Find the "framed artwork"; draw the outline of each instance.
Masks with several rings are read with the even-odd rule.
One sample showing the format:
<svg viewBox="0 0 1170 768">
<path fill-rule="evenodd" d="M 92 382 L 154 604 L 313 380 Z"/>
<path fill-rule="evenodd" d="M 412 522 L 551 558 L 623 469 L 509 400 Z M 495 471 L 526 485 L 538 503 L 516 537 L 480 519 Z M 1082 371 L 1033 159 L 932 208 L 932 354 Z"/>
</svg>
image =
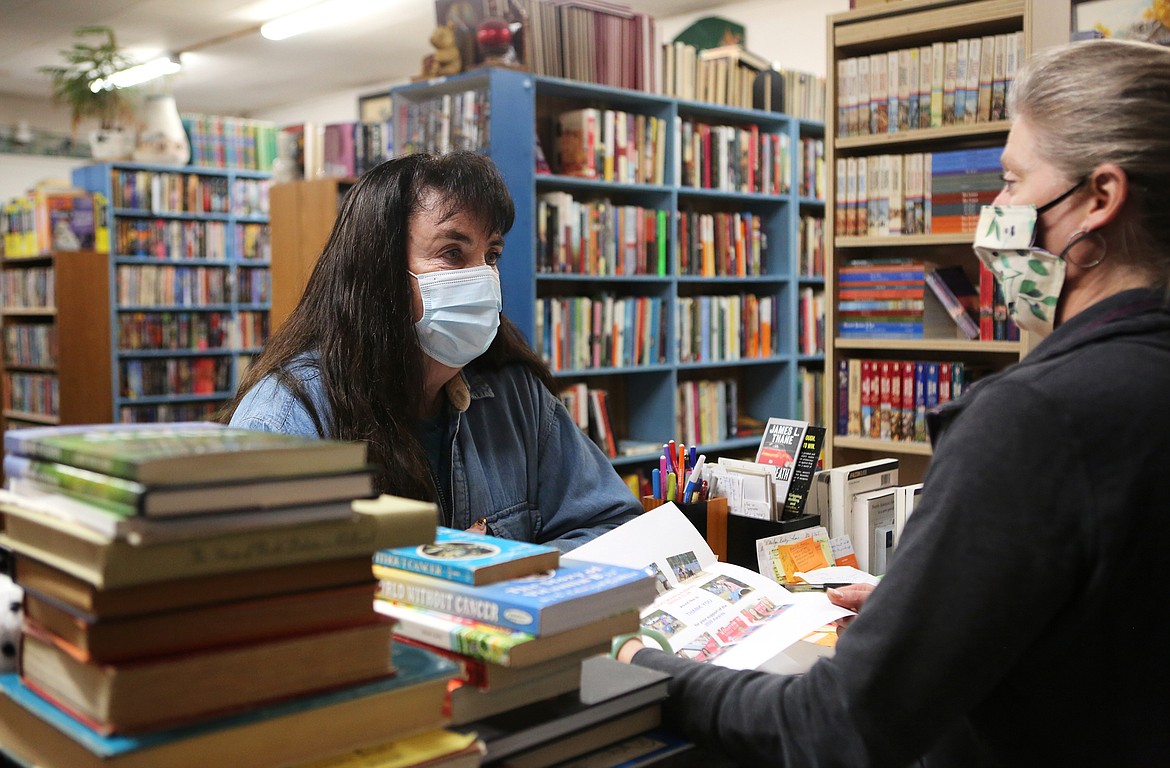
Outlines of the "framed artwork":
<svg viewBox="0 0 1170 768">
<path fill-rule="evenodd" d="M 389 94 L 380 94 L 378 95 L 359 97 L 359 120 L 364 123 L 382 123 L 390 121 L 392 112 L 392 101 Z"/>
<path fill-rule="evenodd" d="M 1170 4 L 1157 0 L 1082 0 L 1073 4 L 1073 32 L 1081 36 L 1097 33 L 1102 36 L 1137 40 L 1170 46 Z"/>
</svg>

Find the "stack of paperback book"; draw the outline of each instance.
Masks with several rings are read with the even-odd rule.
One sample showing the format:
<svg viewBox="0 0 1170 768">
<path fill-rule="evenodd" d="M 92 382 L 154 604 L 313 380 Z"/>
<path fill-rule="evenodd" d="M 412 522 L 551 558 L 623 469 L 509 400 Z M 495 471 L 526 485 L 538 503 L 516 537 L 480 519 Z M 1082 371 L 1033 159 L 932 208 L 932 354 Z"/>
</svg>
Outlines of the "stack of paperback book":
<svg viewBox="0 0 1170 768">
<path fill-rule="evenodd" d="M 638 610 L 652 601 L 656 593 L 653 579 L 641 570 L 589 563 L 560 561 L 557 549 L 440 527 L 434 544 L 383 550 L 375 555 L 374 573 L 380 581 L 376 610 L 396 619 L 396 639 L 445 655 L 459 664 L 459 674 L 451 681 L 448 703 L 453 723 L 485 734 L 488 761 L 510 757 L 618 717 L 602 735 L 598 732 L 580 741 L 577 752 L 556 750 L 557 761 L 656 726 L 659 710 L 641 711 L 658 701 L 638 701 L 636 716 L 627 710 L 586 715 L 580 702 L 583 662 L 608 650 L 612 636 L 638 629 Z M 574 718 L 561 718 L 535 735 L 519 738 L 515 728 L 491 724 L 515 711 L 528 711 L 527 725 L 545 721 L 532 713 L 550 713 L 571 699 Z"/>
<path fill-rule="evenodd" d="M 14 576 L 26 595 L 18 675 L 0 676 L 0 748 L 19 759 L 45 766 L 122 765 L 190 765 L 277 766 L 325 758 L 441 726 L 443 698 L 454 665 L 422 650 L 391 646 L 392 624 L 372 610 L 370 558 L 379 548 L 431 541 L 436 517 L 433 504 L 392 498 L 352 500 L 372 493 L 363 445 L 230 429 L 214 423 L 53 428 L 9 431 L 4 438 L 11 489 L 0 493 L 1 543 L 12 551 Z"/>
</svg>

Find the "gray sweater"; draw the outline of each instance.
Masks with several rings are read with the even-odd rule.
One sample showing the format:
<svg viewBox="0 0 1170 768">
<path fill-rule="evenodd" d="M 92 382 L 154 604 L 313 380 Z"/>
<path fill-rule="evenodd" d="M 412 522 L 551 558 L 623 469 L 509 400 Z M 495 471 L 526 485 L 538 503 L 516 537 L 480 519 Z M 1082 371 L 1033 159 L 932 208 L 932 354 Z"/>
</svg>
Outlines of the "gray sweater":
<svg viewBox="0 0 1170 768">
<path fill-rule="evenodd" d="M 1170 549 L 1170 397 L 1170 319 L 1159 292 L 1129 291 L 1104 300 L 1063 324 L 1017 365 L 978 382 L 960 398 L 930 415 L 934 453 L 924 491 L 886 577 L 841 639 L 834 657 L 820 660 L 803 677 L 735 672 L 643 649 L 634 662 L 673 673 L 666 718 L 674 728 L 733 760 L 761 766 L 970 765 L 1170 765 L 1170 626 L 1160 572 Z"/>
</svg>

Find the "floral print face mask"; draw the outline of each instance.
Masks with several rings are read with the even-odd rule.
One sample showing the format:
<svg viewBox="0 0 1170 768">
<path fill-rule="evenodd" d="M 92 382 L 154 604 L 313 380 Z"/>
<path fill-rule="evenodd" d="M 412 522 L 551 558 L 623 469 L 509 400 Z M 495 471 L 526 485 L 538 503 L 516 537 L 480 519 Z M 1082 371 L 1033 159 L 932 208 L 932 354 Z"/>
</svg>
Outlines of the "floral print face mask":
<svg viewBox="0 0 1170 768">
<path fill-rule="evenodd" d="M 1038 216 L 1037 207 L 1030 205 L 983 206 L 977 228 L 973 248 L 978 258 L 993 274 L 1001 286 L 1009 316 L 1023 330 L 1045 336 L 1053 330 L 1057 304 L 1065 280 L 1066 265 L 1062 258 L 1034 245 L 1036 223 Z"/>
</svg>

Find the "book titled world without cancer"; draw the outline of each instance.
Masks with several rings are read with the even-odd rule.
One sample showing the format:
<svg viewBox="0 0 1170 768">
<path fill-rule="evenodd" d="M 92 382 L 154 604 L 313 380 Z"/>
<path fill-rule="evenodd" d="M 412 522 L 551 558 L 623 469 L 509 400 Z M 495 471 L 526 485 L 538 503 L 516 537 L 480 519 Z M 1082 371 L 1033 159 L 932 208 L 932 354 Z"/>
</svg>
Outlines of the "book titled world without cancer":
<svg viewBox="0 0 1170 768">
<path fill-rule="evenodd" d="M 593 563 L 565 561 L 555 570 L 533 576 L 513 579 L 482 586 L 473 586 L 374 565 L 374 574 L 379 580 L 378 598 L 450 614 L 541 636 L 576 628 L 612 614 L 648 605 L 656 594 L 654 579 L 641 570 Z"/>
</svg>

